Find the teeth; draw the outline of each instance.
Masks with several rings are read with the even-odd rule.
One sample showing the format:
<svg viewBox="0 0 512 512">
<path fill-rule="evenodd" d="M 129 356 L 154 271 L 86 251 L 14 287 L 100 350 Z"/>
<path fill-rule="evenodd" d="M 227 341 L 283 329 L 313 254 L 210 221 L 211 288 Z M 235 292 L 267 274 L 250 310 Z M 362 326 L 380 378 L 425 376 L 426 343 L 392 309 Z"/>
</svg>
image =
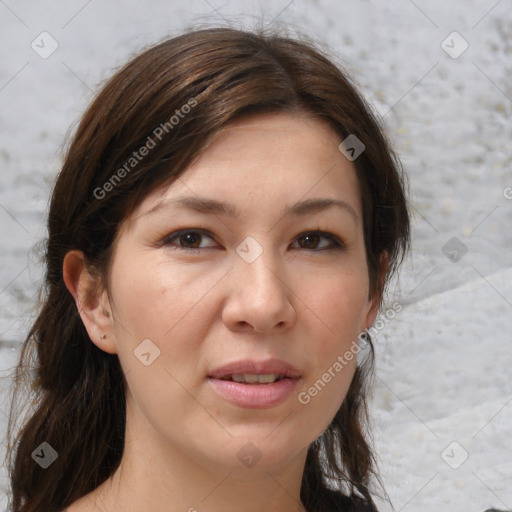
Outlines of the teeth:
<svg viewBox="0 0 512 512">
<path fill-rule="evenodd" d="M 230 377 L 233 381 L 241 383 L 258 383 L 267 384 L 273 382 L 279 378 L 283 378 L 284 376 L 279 374 L 275 374 L 263 374 L 259 375 L 253 374 L 234 374 Z"/>
</svg>

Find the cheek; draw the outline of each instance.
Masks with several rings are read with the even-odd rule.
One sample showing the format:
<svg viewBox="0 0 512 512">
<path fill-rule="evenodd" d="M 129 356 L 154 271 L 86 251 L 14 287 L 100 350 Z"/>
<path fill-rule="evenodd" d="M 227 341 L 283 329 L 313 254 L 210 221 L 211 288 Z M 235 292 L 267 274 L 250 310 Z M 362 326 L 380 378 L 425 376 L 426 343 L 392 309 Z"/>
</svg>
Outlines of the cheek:
<svg viewBox="0 0 512 512">
<path fill-rule="evenodd" d="M 369 306 L 367 299 L 367 289 L 368 283 L 364 271 L 332 274 L 329 279 L 310 278 L 310 282 L 302 281 L 304 289 L 314 290 L 304 295 L 305 310 L 304 314 L 308 342 L 304 349 L 308 352 L 309 372 L 299 392 L 298 400 L 313 418 L 324 418 L 323 428 L 327 426 L 339 408 L 347 392 L 354 374 L 359 348 L 359 336 L 365 329 L 365 321 Z M 317 428 L 314 421 L 312 419 L 311 428 Z M 314 280 L 315 287 L 311 286 Z"/>
<path fill-rule="evenodd" d="M 150 258 L 142 254 L 138 257 L 134 253 L 131 258 L 120 259 L 115 270 L 112 274 L 112 293 L 115 305 L 116 333 L 119 355 L 127 369 L 133 364 L 133 352 L 143 340 L 149 339 L 161 350 L 157 361 L 170 369 L 174 368 L 185 373 L 189 367 L 187 361 L 197 361 L 197 354 L 202 339 L 206 337 L 211 320 L 208 315 L 213 315 L 208 294 L 222 277 L 223 273 L 209 272 L 199 266 L 185 268 L 165 262 L 158 258 Z"/>
<path fill-rule="evenodd" d="M 204 330 L 210 324 L 205 310 L 206 300 L 201 300 L 207 290 L 214 286 L 216 280 L 210 275 L 195 275 L 191 268 L 186 272 L 150 258 L 145 259 L 132 254 L 130 258 L 119 259 L 111 280 L 115 307 L 116 328 L 115 332 L 118 354 L 130 391 L 130 398 L 150 421 L 155 426 L 163 433 L 169 425 L 181 425 L 174 420 L 177 409 L 186 417 L 197 409 L 197 403 L 190 398 L 196 393 L 195 387 L 198 383 L 197 363 L 201 347 L 201 341 L 205 336 Z"/>
<path fill-rule="evenodd" d="M 315 320 L 318 325 L 318 332 L 325 343 L 325 350 L 330 350 L 335 347 L 339 348 L 365 330 L 365 319 L 370 307 L 368 299 L 368 280 L 364 267 L 359 268 L 342 270 L 337 272 L 332 270 L 323 276 L 310 276 L 306 279 L 297 280 L 297 286 L 301 290 L 300 294 L 305 310 L 309 310 L 312 317 L 310 324 Z"/>
<path fill-rule="evenodd" d="M 142 253 L 129 254 L 126 250 L 124 257 L 117 260 L 112 273 L 112 290 L 119 322 L 123 324 L 130 333 L 137 333 L 148 337 L 150 333 L 155 337 L 161 339 L 172 326 L 177 317 L 193 303 L 194 297 L 200 292 L 194 293 L 194 280 L 185 272 L 162 265 L 158 258 L 147 256 Z"/>
</svg>

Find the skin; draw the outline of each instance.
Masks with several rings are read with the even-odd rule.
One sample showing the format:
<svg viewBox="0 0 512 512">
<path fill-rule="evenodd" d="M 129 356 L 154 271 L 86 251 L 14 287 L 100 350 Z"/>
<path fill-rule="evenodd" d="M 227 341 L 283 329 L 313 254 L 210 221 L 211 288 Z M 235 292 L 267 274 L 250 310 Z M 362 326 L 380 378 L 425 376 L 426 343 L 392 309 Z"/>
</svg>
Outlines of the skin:
<svg viewBox="0 0 512 512">
<path fill-rule="evenodd" d="M 279 113 L 253 116 L 237 121 L 218 134 L 198 160 L 175 182 L 148 195 L 119 231 L 106 291 L 86 269 L 81 251 L 68 252 L 62 271 L 92 342 L 106 352 L 118 354 L 128 384 L 126 441 L 121 466 L 108 481 L 67 508 L 69 512 L 150 510 L 154 512 L 304 511 L 299 492 L 308 446 L 325 431 L 344 399 L 355 369 L 355 356 L 306 406 L 299 402 L 298 394 L 309 389 L 374 321 L 381 297 L 369 297 L 369 280 L 364 247 L 360 190 L 354 166 L 337 148 L 342 139 L 323 121 L 309 117 Z M 301 370 L 302 378 L 286 402 L 264 409 L 249 409 L 233 405 L 217 395 L 208 384 L 206 376 L 214 368 L 241 359 L 265 360 L 274 357 L 287 361 Z M 239 218 L 169 206 L 168 201 L 181 196 L 205 197 L 233 203 L 240 212 Z M 284 208 L 302 199 L 333 198 L 346 202 L 350 208 L 331 207 L 299 216 L 284 215 Z M 149 339 L 160 349 L 160 355 L 147 367 L 133 354 L 143 339 Z M 250 235 L 264 250 L 251 264 L 240 257 L 235 248 Z M 249 441 L 262 457 L 252 468 L 242 464 L 236 454 Z M 341 239 L 347 247 L 336 250 L 330 238 L 304 236 L 317 229 Z M 186 228 L 207 230 L 206 234 L 170 239 L 169 235 Z"/>
</svg>

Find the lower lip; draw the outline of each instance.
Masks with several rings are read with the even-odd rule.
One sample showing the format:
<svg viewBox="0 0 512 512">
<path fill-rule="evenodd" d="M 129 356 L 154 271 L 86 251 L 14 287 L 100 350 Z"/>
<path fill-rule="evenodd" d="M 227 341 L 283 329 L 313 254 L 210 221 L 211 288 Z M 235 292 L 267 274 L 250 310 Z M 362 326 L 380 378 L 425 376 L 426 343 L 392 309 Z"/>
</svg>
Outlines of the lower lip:
<svg viewBox="0 0 512 512">
<path fill-rule="evenodd" d="M 245 384 L 227 380 L 223 380 L 209 377 L 208 380 L 218 394 L 223 398 L 241 407 L 252 408 L 266 408 L 275 406 L 285 401 L 290 395 L 294 389 L 299 379 L 286 378 L 276 382 L 267 384 Z"/>
</svg>

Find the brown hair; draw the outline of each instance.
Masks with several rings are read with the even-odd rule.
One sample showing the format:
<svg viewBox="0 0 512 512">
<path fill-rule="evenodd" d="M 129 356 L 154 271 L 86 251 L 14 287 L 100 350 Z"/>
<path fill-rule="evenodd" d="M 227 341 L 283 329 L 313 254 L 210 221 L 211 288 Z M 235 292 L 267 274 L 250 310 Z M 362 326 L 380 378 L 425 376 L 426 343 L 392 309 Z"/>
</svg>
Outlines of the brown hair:
<svg viewBox="0 0 512 512">
<path fill-rule="evenodd" d="M 343 140 L 352 133 L 365 144 L 365 150 L 354 162 L 361 188 L 364 223 L 364 234 L 371 293 L 382 293 L 391 274 L 397 269 L 409 245 L 409 220 L 401 166 L 374 115 L 351 83 L 345 71 L 303 35 L 300 40 L 261 30 L 252 32 L 227 28 L 211 28 L 189 31 L 147 49 L 122 67 L 104 86 L 84 114 L 68 150 L 51 197 L 45 258 L 46 270 L 41 311 L 25 339 L 15 377 L 15 386 L 8 431 L 8 449 L 13 512 L 58 511 L 99 486 L 117 469 L 123 452 L 125 420 L 125 381 L 117 355 L 103 352 L 89 338 L 74 302 L 63 281 L 62 268 L 65 254 L 72 249 L 82 250 L 90 267 L 107 277 L 114 239 L 120 224 L 152 189 L 173 182 L 201 152 L 209 139 L 230 122 L 247 114 L 273 112 L 304 112 L 326 121 Z M 373 347 L 370 340 L 370 354 L 364 365 L 358 366 L 346 398 L 327 430 L 309 447 L 300 495 L 308 511 L 357 510 L 360 504 L 374 505 L 369 490 L 376 474 L 374 457 L 368 442 L 366 388 L 373 365 Z M 37 363 L 31 388 L 33 409 L 13 440 L 15 399 L 34 353 Z M 44 441 L 58 451 L 58 459 L 45 470 L 35 463 L 30 454 Z M 155 144 L 144 158 L 132 162 L 133 154 L 151 139 Z M 382 279 L 379 258 L 386 251 L 390 265 Z M 339 490 L 333 491 L 333 478 Z"/>
</svg>

